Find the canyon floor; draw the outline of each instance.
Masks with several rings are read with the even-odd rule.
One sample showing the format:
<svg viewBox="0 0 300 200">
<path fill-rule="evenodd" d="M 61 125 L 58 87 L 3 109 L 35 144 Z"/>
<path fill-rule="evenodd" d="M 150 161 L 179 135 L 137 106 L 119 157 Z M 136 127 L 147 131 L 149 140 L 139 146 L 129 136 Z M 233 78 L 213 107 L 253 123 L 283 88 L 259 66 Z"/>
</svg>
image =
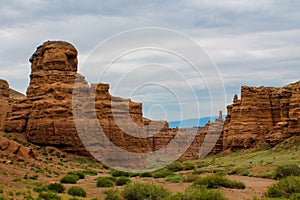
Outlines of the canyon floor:
<svg viewBox="0 0 300 200">
<path fill-rule="evenodd" d="M 66 191 L 62 194 L 58 194 L 63 200 L 72 199 L 73 197 L 67 194 L 67 189 L 74 185 L 83 187 L 87 193 L 87 197 L 78 199 L 104 199 L 106 195 L 102 192 L 110 188 L 100 188 L 96 186 L 96 180 L 98 177 L 111 176 L 112 169 L 89 158 L 65 153 L 53 147 L 43 147 L 30 144 L 26 142 L 24 135 L 15 133 L 0 133 L 0 134 L 25 146 L 29 146 L 38 152 L 38 156 L 32 160 L 15 159 L 9 156 L 0 155 L 0 199 L 33 199 L 38 197 L 37 188 L 40 188 L 52 182 L 59 182 L 63 176 L 71 172 L 89 170 L 97 173 L 95 174 L 87 174 L 84 179 L 78 180 L 76 184 L 64 184 Z M 204 158 L 187 161 L 182 163 L 187 166 L 192 166 L 192 169 L 186 170 L 180 170 L 174 173 L 187 176 L 192 174 L 196 176 L 204 176 L 215 173 L 224 174 L 228 179 L 241 181 L 246 185 L 246 189 L 234 189 L 220 188 L 220 190 L 229 200 L 235 200 L 259 198 L 263 198 L 265 192 L 270 185 L 276 182 L 272 177 L 276 167 L 287 163 L 300 165 L 300 137 L 293 137 L 271 148 L 267 146 L 263 145 L 256 149 L 234 152 L 223 152 L 222 154 L 210 155 Z M 142 177 L 136 174 L 129 178 L 133 182 L 151 183 L 161 185 L 167 188 L 173 193 L 182 192 L 192 183 L 173 183 L 169 182 L 164 178 Z M 113 188 L 121 192 L 124 186 L 114 186 Z"/>
</svg>

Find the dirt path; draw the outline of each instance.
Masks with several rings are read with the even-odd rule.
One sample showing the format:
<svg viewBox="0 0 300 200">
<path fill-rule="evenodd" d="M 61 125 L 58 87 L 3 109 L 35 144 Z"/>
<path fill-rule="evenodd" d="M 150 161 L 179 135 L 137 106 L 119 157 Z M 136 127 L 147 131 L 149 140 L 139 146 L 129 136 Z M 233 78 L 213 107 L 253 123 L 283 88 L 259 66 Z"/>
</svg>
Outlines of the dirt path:
<svg viewBox="0 0 300 200">
<path fill-rule="evenodd" d="M 274 183 L 275 181 L 270 179 L 258 178 L 242 176 L 238 176 L 235 175 L 231 176 L 227 176 L 229 179 L 234 180 L 241 181 L 246 184 L 246 189 L 242 190 L 232 189 L 223 188 L 221 189 L 228 199 L 233 200 L 252 200 L 254 196 L 258 197 L 262 197 L 268 186 Z"/>
</svg>

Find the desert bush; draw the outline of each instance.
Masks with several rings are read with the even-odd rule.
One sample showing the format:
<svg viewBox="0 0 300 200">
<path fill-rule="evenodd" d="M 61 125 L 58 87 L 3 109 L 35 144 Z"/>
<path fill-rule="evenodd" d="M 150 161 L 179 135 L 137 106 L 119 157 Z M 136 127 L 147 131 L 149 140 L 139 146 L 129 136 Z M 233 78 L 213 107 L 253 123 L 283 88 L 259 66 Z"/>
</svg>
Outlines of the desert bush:
<svg viewBox="0 0 300 200">
<path fill-rule="evenodd" d="M 170 192 L 165 188 L 164 187 L 151 184 L 136 183 L 132 183 L 125 186 L 123 191 L 122 194 L 125 200 L 146 200 L 144 199 L 151 200 L 159 200 L 168 197 L 170 194 Z"/>
<path fill-rule="evenodd" d="M 286 164 L 288 165 L 284 165 L 277 167 L 277 169 L 275 171 L 274 177 L 275 179 L 279 179 L 284 178 L 290 176 L 300 176 L 300 168 L 295 164 Z"/>
<path fill-rule="evenodd" d="M 114 185 L 114 181 L 109 177 L 100 177 L 98 178 L 97 179 L 97 187 L 113 187 Z"/>
<path fill-rule="evenodd" d="M 188 188 L 182 193 L 178 193 L 174 195 L 172 195 L 164 199 L 165 200 L 227 200 L 223 194 L 220 191 L 216 190 L 211 190 L 204 187 L 206 186 L 193 186 Z"/>
<path fill-rule="evenodd" d="M 205 186 L 208 188 L 217 188 L 222 187 L 236 189 L 245 189 L 245 184 L 239 181 L 233 181 L 228 179 L 221 175 L 219 175 L 213 174 L 215 175 L 204 176 L 206 177 L 201 177 L 194 182 L 193 184 L 194 186 L 201 185 Z"/>
<path fill-rule="evenodd" d="M 182 171 L 183 170 L 183 166 L 182 163 L 178 162 L 174 162 L 170 164 L 166 167 L 166 168 L 171 171 L 174 172 Z"/>
<path fill-rule="evenodd" d="M 52 191 L 47 191 L 49 192 L 43 192 L 39 193 L 38 198 L 45 200 L 51 200 L 49 199 L 54 200 L 61 200 L 61 197 L 57 195 L 58 194 Z"/>
<path fill-rule="evenodd" d="M 78 181 L 76 180 L 79 180 L 79 177 L 77 175 L 73 174 L 69 174 L 65 175 L 64 177 L 62 177 L 60 181 L 61 183 L 74 184 Z"/>
<path fill-rule="evenodd" d="M 129 172 L 117 170 L 112 170 L 111 172 L 111 176 L 116 177 L 124 176 L 125 177 L 129 177 L 131 174 Z"/>
<path fill-rule="evenodd" d="M 122 200 L 122 199 L 118 191 L 116 190 L 107 190 L 103 192 L 105 193 L 103 194 L 106 194 L 105 200 Z"/>
<path fill-rule="evenodd" d="M 85 174 L 81 171 L 75 171 L 73 172 L 68 172 L 67 174 L 78 176 L 78 179 L 84 179 L 85 178 Z"/>
<path fill-rule="evenodd" d="M 159 178 L 166 178 L 168 176 L 174 175 L 174 172 L 171 171 L 167 169 L 162 169 L 164 170 L 160 170 L 152 173 L 152 177 L 156 179 Z"/>
<path fill-rule="evenodd" d="M 139 176 L 140 177 L 152 177 L 152 174 L 149 172 L 142 172 L 144 173 L 140 173 Z"/>
<path fill-rule="evenodd" d="M 268 187 L 266 194 L 269 197 L 275 198 L 277 197 L 288 198 L 292 195 L 295 194 L 300 193 L 300 177 L 289 176 L 280 180 L 276 183 Z"/>
<path fill-rule="evenodd" d="M 172 175 L 167 177 L 166 178 L 165 180 L 172 183 L 182 183 L 184 181 L 184 177 L 180 174 L 176 175 Z"/>
<path fill-rule="evenodd" d="M 69 188 L 68 193 L 69 195 L 82 197 L 86 197 L 86 195 L 87 195 L 85 190 L 81 187 L 77 186 L 73 186 Z"/>
<path fill-rule="evenodd" d="M 0 200 L 6 200 L 5 197 L 0 196 Z"/>
<path fill-rule="evenodd" d="M 51 183 L 47 186 L 48 190 L 54 191 L 58 193 L 63 193 L 65 191 L 65 187 L 60 183 Z"/>
<path fill-rule="evenodd" d="M 116 185 L 119 186 L 126 185 L 126 184 L 131 182 L 131 180 L 129 178 L 121 176 L 122 177 L 117 178 L 115 182 Z"/>
</svg>

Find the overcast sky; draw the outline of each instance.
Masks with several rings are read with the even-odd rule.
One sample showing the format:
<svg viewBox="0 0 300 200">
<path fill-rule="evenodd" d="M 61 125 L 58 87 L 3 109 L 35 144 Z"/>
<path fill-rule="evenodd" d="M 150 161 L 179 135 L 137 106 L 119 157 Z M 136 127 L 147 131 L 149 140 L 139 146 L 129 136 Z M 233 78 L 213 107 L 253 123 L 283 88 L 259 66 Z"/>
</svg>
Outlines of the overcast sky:
<svg viewBox="0 0 300 200">
<path fill-rule="evenodd" d="M 111 84 L 111 93 L 116 96 L 120 96 L 143 102 L 144 106 L 144 116 L 156 119 L 176 120 L 199 117 L 199 109 L 201 117 L 217 114 L 218 109 L 226 112 L 225 105 L 231 103 L 234 93 L 239 94 L 241 85 L 260 86 L 272 86 L 279 87 L 299 80 L 300 68 L 300 0 L 231 0 L 223 1 L 217 0 L 137 1 L 58 0 L 47 1 L 37 0 L 16 1 L 12 0 L 0 0 L 0 78 L 7 80 L 11 87 L 25 93 L 29 83 L 30 66 L 29 59 L 36 47 L 48 40 L 63 40 L 72 43 L 79 52 L 79 72 L 86 76 L 89 82 L 106 82 Z M 202 66 L 195 71 L 183 58 L 170 52 L 174 46 L 179 53 L 181 49 L 190 54 L 198 54 L 203 63 L 195 63 Z M 129 46 L 133 37 L 136 42 L 135 49 L 147 39 L 148 44 L 140 47 L 154 47 L 154 49 L 142 49 L 123 55 L 120 46 Z M 102 58 L 115 58 L 117 52 L 122 56 L 105 71 L 109 61 Z M 162 35 L 148 28 L 146 32 L 138 32 L 144 27 L 162 27 Z M 186 38 L 196 42 L 200 49 L 191 49 Z M 206 69 L 215 67 L 220 74 L 210 72 L 206 75 Z M 175 37 L 179 35 L 186 39 L 181 40 Z M 163 32 L 170 29 L 170 35 Z M 162 45 L 166 51 L 159 51 Z M 151 45 L 152 39 L 158 43 Z M 136 28 L 138 31 L 128 31 Z M 210 95 L 215 96 L 213 101 Z M 196 73 L 200 71 L 203 76 Z M 225 94 L 222 83 L 224 82 Z"/>
</svg>

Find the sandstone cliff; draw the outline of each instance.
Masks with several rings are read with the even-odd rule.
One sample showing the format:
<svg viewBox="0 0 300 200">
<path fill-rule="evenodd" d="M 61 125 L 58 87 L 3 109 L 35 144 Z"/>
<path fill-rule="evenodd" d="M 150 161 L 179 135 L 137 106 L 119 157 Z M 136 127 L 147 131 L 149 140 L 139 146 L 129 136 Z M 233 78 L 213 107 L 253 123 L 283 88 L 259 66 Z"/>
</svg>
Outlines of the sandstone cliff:
<svg viewBox="0 0 300 200">
<path fill-rule="evenodd" d="M 266 142 L 272 145 L 276 145 L 285 139 L 290 137 L 293 135 L 300 135 L 300 97 L 299 93 L 300 87 L 300 82 L 297 83 L 291 84 L 281 88 L 265 87 L 253 87 L 243 86 L 241 89 L 241 100 L 236 95 L 233 100 L 233 104 L 227 107 L 227 116 L 225 120 L 223 146 L 224 149 L 231 148 L 232 150 L 247 149 L 255 146 L 258 141 Z"/>
<path fill-rule="evenodd" d="M 127 152 L 138 153 L 148 153 L 159 151 L 175 155 L 174 149 L 184 150 L 177 159 L 182 160 L 197 158 L 211 152 L 216 153 L 228 149 L 235 150 L 251 148 L 261 141 L 274 145 L 289 137 L 300 134 L 300 125 L 299 121 L 300 109 L 300 81 L 281 88 L 261 87 L 257 88 L 245 86 L 241 87 L 241 99 L 235 96 L 232 105 L 227 106 L 227 114 L 224 127 L 223 128 L 222 112 L 215 122 L 210 122 L 202 129 L 170 129 L 166 121 L 153 121 L 149 119 L 143 118 L 142 107 L 141 103 L 132 102 L 131 100 L 112 96 L 109 92 L 109 85 L 102 83 L 89 85 L 83 76 L 77 73 L 77 50 L 70 43 L 58 41 L 49 41 L 38 47 L 30 59 L 31 65 L 30 84 L 25 98 L 10 98 L 9 93 L 9 87 L 6 81 L 0 79 L 0 131 L 25 133 L 28 141 L 36 144 L 56 146 L 62 150 L 85 155 L 89 154 L 82 142 L 88 136 L 90 151 L 104 151 L 111 162 L 131 162 L 130 158 L 125 155 L 120 156 L 110 145 L 114 145 Z M 109 142 L 103 143 L 104 137 L 95 142 L 98 130 L 96 126 L 100 126 Z M 74 118 L 74 107 L 79 113 L 79 123 L 83 123 L 82 127 L 77 127 Z M 90 134 L 84 135 L 78 135 L 78 128 Z M 193 142 L 186 139 L 196 132 Z M 73 94 L 80 95 L 78 101 L 73 98 Z M 186 150 L 184 146 L 188 142 L 192 143 Z M 97 120 L 92 120 L 94 114 Z M 179 135 L 188 137 L 175 137 Z M 168 145 L 173 142 L 173 146 Z"/>
</svg>

